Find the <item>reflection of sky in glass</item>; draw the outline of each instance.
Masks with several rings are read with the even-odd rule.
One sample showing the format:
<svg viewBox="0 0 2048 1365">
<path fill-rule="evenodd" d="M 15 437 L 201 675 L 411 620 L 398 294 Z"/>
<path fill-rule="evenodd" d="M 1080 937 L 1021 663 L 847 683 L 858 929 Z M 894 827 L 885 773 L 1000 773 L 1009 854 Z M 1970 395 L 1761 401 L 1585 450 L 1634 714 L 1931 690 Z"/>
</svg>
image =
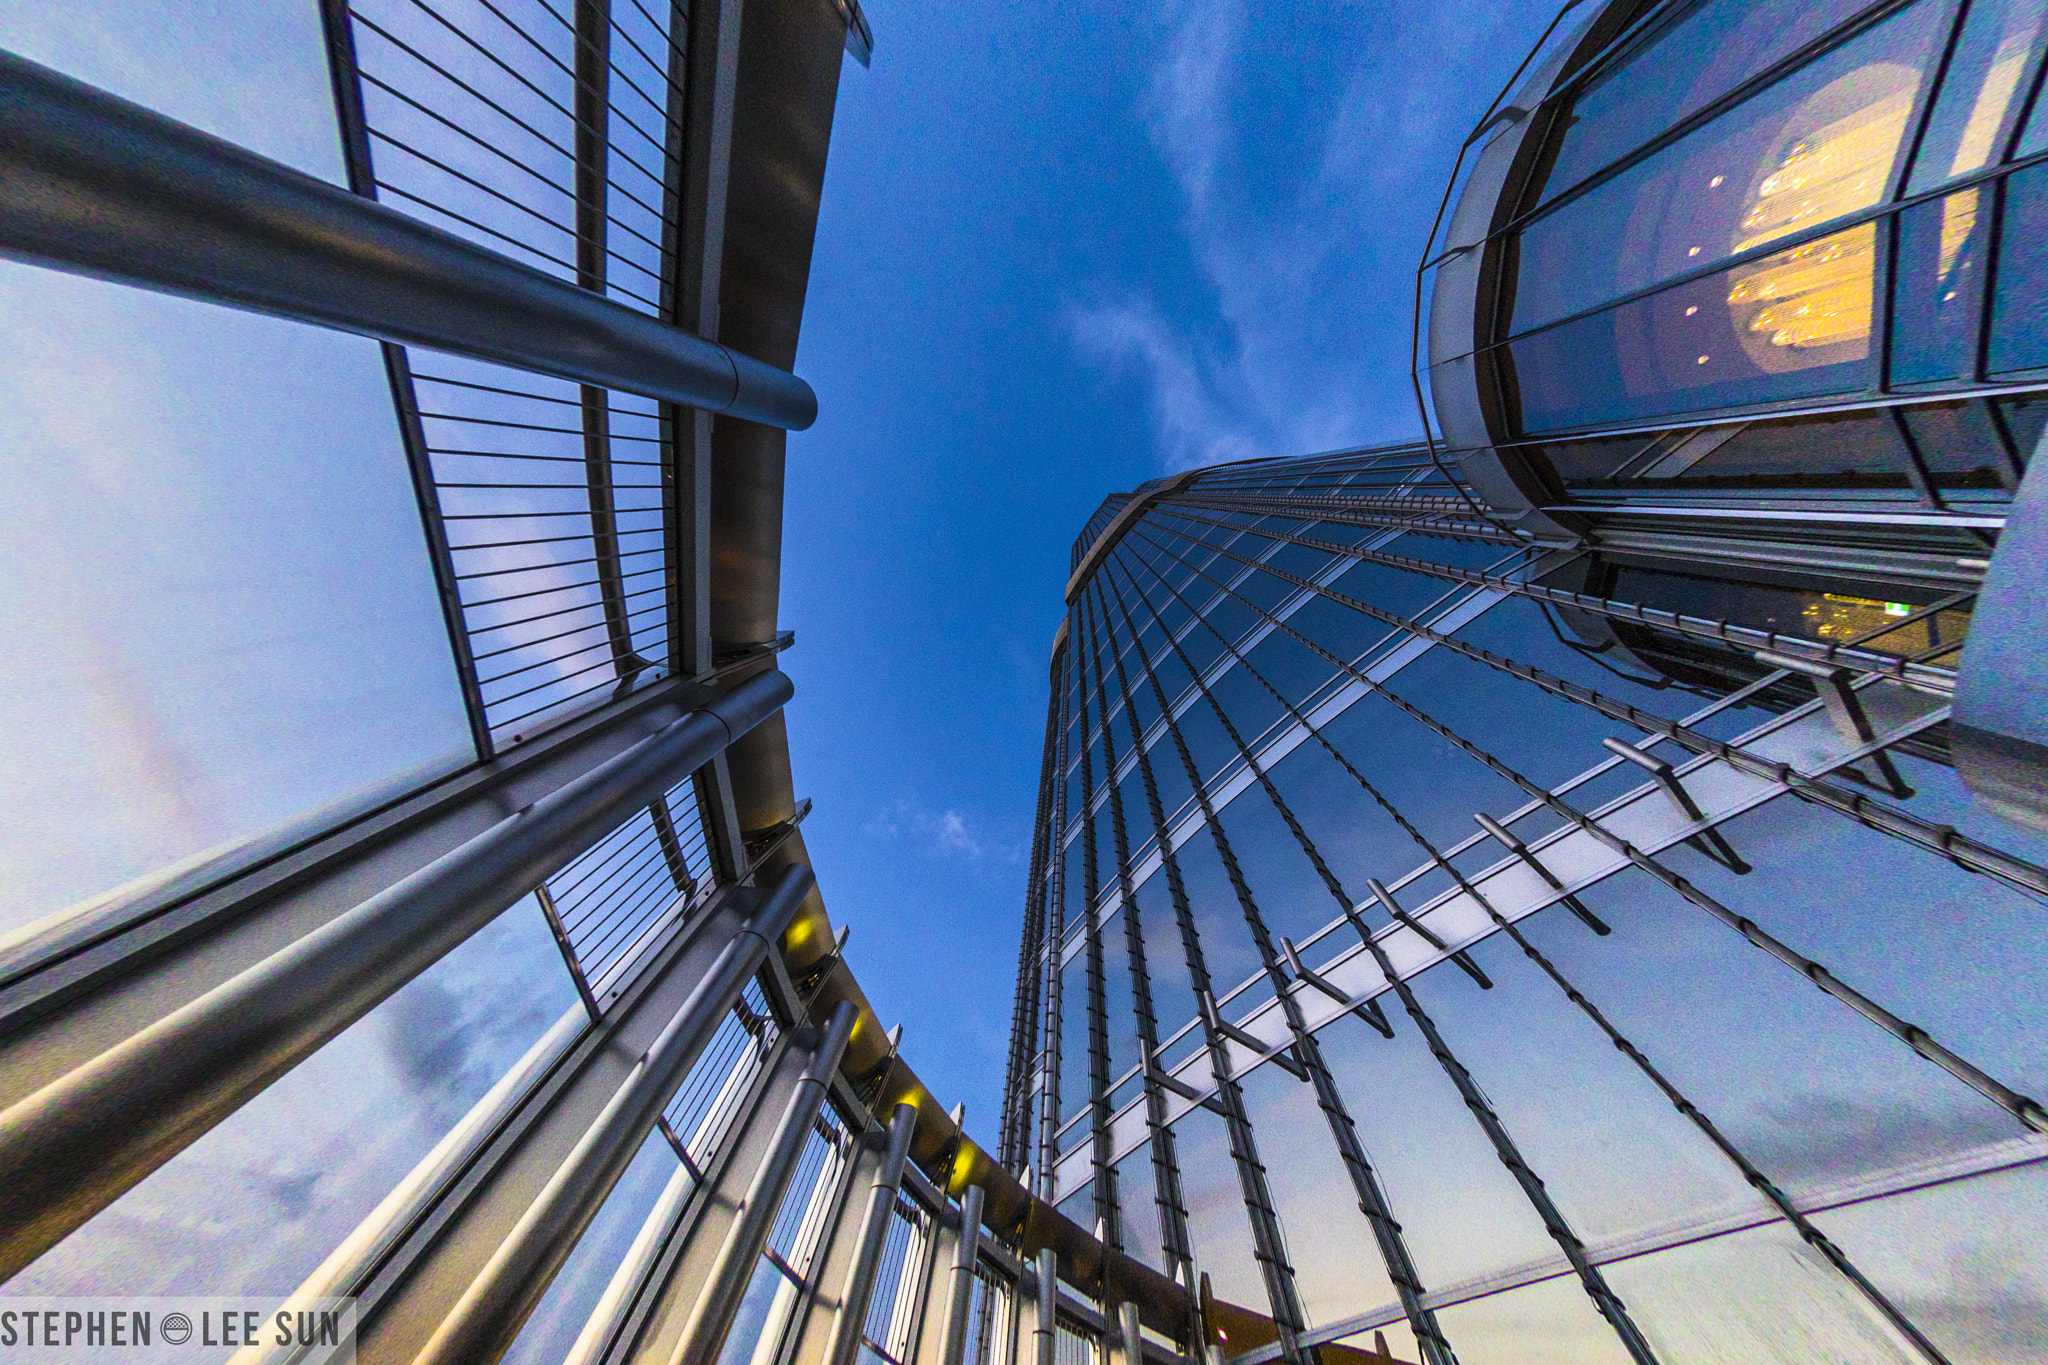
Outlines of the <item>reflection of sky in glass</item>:
<svg viewBox="0 0 2048 1365">
<path fill-rule="evenodd" d="M 91 1220 L 5 1286 L 7 1295 L 126 1294 L 283 1294 L 295 1289 L 469 1109 L 577 999 L 538 909 L 530 899 L 516 905 Z"/>
<path fill-rule="evenodd" d="M 680 1168 L 674 1149 L 658 1130 L 649 1134 L 503 1358 L 504 1365 L 556 1365 L 565 1358 L 668 1183 Z"/>
<path fill-rule="evenodd" d="M 0 840 L 0 864 L 14 888 L 0 934 L 167 863 L 244 836 L 465 746 L 466 732 L 378 349 L 369 341 L 31 268 L 0 265 L 0 404 L 10 416 L 0 455 L 11 504 L 0 542 L 14 584 L 2 609 L 12 648 L 0 665 L 0 773 L 16 800 Z M 152 5 L 6 6 L 0 13 L 1 45 L 332 180 L 341 174 L 330 87 L 313 7 Z"/>
</svg>

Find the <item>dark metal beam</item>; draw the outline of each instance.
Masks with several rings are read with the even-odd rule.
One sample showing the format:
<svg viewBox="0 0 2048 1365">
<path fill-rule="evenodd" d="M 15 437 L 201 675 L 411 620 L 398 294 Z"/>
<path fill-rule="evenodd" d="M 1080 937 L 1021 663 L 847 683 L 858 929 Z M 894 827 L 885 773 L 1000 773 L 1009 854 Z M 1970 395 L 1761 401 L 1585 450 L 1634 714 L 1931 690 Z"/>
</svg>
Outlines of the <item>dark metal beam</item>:
<svg viewBox="0 0 2048 1365">
<path fill-rule="evenodd" d="M 0 255 L 49 267 L 515 366 L 793 430 L 815 421 L 817 400 L 808 385 L 792 374 L 629 309 L 356 195 L 11 54 L 0 53 Z"/>
</svg>

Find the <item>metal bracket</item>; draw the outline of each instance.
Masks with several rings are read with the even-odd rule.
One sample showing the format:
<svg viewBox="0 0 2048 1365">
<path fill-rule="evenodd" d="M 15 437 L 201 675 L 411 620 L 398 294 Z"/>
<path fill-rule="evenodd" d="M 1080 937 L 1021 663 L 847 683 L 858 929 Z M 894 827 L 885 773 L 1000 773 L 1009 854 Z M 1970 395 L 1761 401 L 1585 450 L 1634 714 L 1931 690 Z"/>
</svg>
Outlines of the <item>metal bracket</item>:
<svg viewBox="0 0 2048 1365">
<path fill-rule="evenodd" d="M 1267 1058 L 1268 1044 L 1263 1040 L 1223 1018 L 1212 994 L 1205 991 L 1198 997 L 1203 1016 L 1211 1029 L 1259 1056 L 1273 1062 L 1300 1080 L 1309 1080 L 1306 1068 L 1292 1054 L 1292 1043 Z"/>
<path fill-rule="evenodd" d="M 1280 942 L 1288 966 L 1296 977 L 1335 1001 L 1347 1012 L 1352 1013 L 1389 1039 L 1394 1038 L 1394 1032 L 1377 999 L 1369 998 L 1354 1002 L 1342 989 L 1309 967 L 1301 960 L 1297 948 L 1291 940 L 1283 936 Z"/>
<path fill-rule="evenodd" d="M 1876 732 L 1856 691 L 1850 684 L 1851 673 L 1843 668 L 1757 650 L 1753 656 L 1770 667 L 1798 673 L 1811 679 L 1821 702 L 1842 739 L 1858 747 L 1876 742 Z M 1915 792 L 1902 778 L 1886 752 L 1879 750 L 1870 755 L 1883 783 L 1866 783 L 1884 790 L 1898 799 L 1910 798 Z M 1861 779 L 1855 769 L 1840 770 Z"/>
<path fill-rule="evenodd" d="M 1609 751 L 1648 772 L 1688 823 L 1705 823 L 1707 817 L 1683 785 L 1671 764 L 1617 738 L 1605 737 L 1601 742 Z M 1752 870 L 1718 831 L 1710 827 L 1684 841 L 1707 857 L 1727 867 L 1736 874 L 1745 874 Z"/>
<path fill-rule="evenodd" d="M 1561 893 L 1565 891 L 1564 883 L 1536 857 L 1526 844 L 1506 828 L 1484 813 L 1475 813 L 1474 818 L 1484 831 L 1506 847 L 1534 871 L 1552 889 Z M 1611 927 L 1597 917 L 1573 894 L 1562 894 L 1561 903 L 1599 936 L 1611 935 Z"/>
<path fill-rule="evenodd" d="M 1221 1117 L 1229 1118 L 1226 1110 L 1214 1096 L 1206 1096 L 1159 1066 L 1154 1058 L 1146 1057 L 1144 1071 L 1146 1080 L 1184 1099 Z"/>
<path fill-rule="evenodd" d="M 1441 938 L 1400 907 L 1387 887 L 1377 879 L 1368 878 L 1368 886 L 1374 897 L 1393 918 L 1422 937 L 1439 951 L 1449 953 L 1450 959 L 1474 979 L 1482 989 L 1492 989 L 1493 984 L 1490 979 L 1464 951 L 1452 952 Z M 1364 927 L 1352 911 L 1350 916 L 1360 931 L 1364 933 Z"/>
</svg>

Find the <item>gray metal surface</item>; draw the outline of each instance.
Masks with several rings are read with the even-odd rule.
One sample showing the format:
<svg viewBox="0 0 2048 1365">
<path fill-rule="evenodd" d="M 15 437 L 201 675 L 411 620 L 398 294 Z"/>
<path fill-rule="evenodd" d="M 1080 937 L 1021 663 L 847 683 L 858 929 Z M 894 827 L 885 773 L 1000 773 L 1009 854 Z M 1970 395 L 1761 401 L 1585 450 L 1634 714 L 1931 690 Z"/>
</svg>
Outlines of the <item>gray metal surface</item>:
<svg viewBox="0 0 2048 1365">
<path fill-rule="evenodd" d="M 724 1344 L 806 1142 L 859 1015 L 857 1009 L 843 1000 L 833 1011 L 795 1089 L 791 1092 L 770 1142 L 768 1154 L 757 1169 L 742 1198 L 737 1215 L 711 1267 L 697 1287 L 697 1300 L 674 1352 L 676 1362 L 713 1360 Z"/>
<path fill-rule="evenodd" d="M 446 1315 L 416 1358 L 418 1365 L 494 1360 L 502 1354 L 649 1131 L 677 1085 L 782 935 L 814 882 L 807 868 L 794 867 L 785 872 L 691 990 L 680 1009 L 644 1053 L 563 1162 Z"/>
<path fill-rule="evenodd" d="M 1957 770 L 1973 793 L 2005 817 L 2038 829 L 2048 829 L 2048 671 L 2042 668 L 2042 643 L 2048 628 L 2048 471 L 2048 463 L 2037 448 L 1988 568 L 1963 654 L 1955 696 L 1952 744 Z"/>
<path fill-rule="evenodd" d="M 693 712 L 185 1005 L 17 1101 L 0 1116 L 0 1275 L 4 1279 L 167 1160 L 525 894 L 563 864 L 780 707 L 793 691 L 784 675 L 770 672 Z"/>
<path fill-rule="evenodd" d="M 816 400 L 808 385 L 784 369 L 662 323 L 353 194 L 10 54 L 0 54 L 0 253 L 28 262 L 406 343 L 417 344 L 798 430 L 816 420 Z"/>
<path fill-rule="evenodd" d="M 854 1248 L 854 1253 L 833 1325 L 831 1344 L 826 1357 L 827 1365 L 854 1365 L 861 1347 L 862 1334 L 884 1246 L 917 1121 L 917 1109 L 912 1105 L 902 1102 L 895 1107 L 885 1132 L 883 1153 L 868 1192 Z"/>
</svg>

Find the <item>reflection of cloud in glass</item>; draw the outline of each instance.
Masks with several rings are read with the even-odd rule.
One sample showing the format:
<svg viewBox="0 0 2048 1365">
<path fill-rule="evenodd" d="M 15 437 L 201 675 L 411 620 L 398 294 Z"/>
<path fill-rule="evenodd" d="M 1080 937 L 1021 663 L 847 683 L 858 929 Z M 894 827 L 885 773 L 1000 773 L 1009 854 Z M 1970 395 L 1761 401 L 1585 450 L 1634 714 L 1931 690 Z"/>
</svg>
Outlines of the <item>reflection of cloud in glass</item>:
<svg viewBox="0 0 2048 1365">
<path fill-rule="evenodd" d="M 5 1287 L 8 1295 L 285 1293 L 294 1289 L 471 1106 L 577 999 L 537 906 L 523 900 L 35 1262 Z"/>
</svg>

